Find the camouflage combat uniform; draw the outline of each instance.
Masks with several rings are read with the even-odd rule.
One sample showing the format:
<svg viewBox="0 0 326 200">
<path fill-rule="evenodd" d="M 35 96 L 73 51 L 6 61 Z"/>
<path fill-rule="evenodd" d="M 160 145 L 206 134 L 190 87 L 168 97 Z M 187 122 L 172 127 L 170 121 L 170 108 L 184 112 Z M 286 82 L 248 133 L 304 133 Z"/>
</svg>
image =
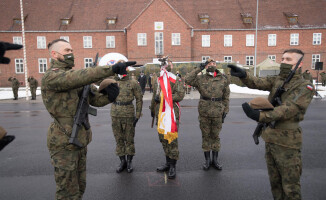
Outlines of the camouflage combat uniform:
<svg viewBox="0 0 326 200">
<path fill-rule="evenodd" d="M 174 111 L 176 119 L 176 121 L 179 131 L 179 120 L 180 118 L 179 113 L 179 109 L 180 109 L 176 103 L 182 101 L 185 95 L 185 91 L 180 78 L 176 76 L 176 80 L 175 83 L 174 83 L 170 81 L 171 89 L 173 104 Z M 178 139 L 173 140 L 170 144 L 169 144 L 167 140 L 164 139 L 164 135 L 158 133 L 159 137 L 159 139 L 163 147 L 166 157 L 168 157 L 171 159 L 177 160 L 179 159 L 178 140 Z M 160 94 L 161 90 L 158 86 L 158 79 L 155 79 L 153 85 L 153 95 L 152 97 L 150 109 L 152 113 L 155 113 L 156 121 L 158 118 L 158 116 L 160 104 L 155 102 L 155 98 L 156 94 Z"/>
<path fill-rule="evenodd" d="M 53 59 L 51 62 L 51 67 L 47 70 L 42 79 L 42 84 L 41 89 L 43 102 L 46 108 L 54 120 L 49 126 L 47 138 L 47 145 L 51 158 L 51 162 L 55 170 L 54 174 L 56 183 L 56 199 L 81 199 L 86 187 L 86 163 L 87 145 L 92 141 L 92 134 L 91 129 L 87 130 L 82 126 L 78 133 L 78 140 L 83 145 L 83 149 L 69 143 L 69 138 L 71 134 L 74 118 L 79 100 L 79 96 L 82 90 L 82 86 L 87 85 L 114 74 L 109 66 L 90 68 L 75 71 L 66 67 L 67 65 L 62 62 L 57 61 Z M 89 96 L 89 104 L 95 106 L 103 106 L 110 103 L 107 96 L 98 92 L 94 85 L 90 89 L 95 93 Z"/>
<path fill-rule="evenodd" d="M 112 127 L 113 132 L 116 142 L 116 153 L 119 157 L 126 155 L 134 155 L 135 153 L 134 139 L 135 133 L 135 128 L 133 125 L 135 118 L 139 119 L 141 115 L 142 105 L 143 104 L 142 97 L 142 92 L 140 87 L 136 80 L 131 80 L 128 75 L 121 79 L 117 79 L 120 91 L 118 96 L 115 101 L 111 107 Z M 132 102 L 136 98 L 136 114 L 134 106 Z"/>
<path fill-rule="evenodd" d="M 229 84 L 227 77 L 217 70 L 214 71 L 217 72 L 216 77 L 211 76 L 207 73 L 203 75 L 197 75 L 201 72 L 201 68 L 196 68 L 186 76 L 185 83 L 197 88 L 201 96 L 198 106 L 199 117 L 200 127 L 202 134 L 202 148 L 204 152 L 211 151 L 219 152 L 220 148 L 220 139 L 219 134 L 222 128 L 222 119 L 223 113 L 229 113 L 229 97 L 230 93 Z"/>
<path fill-rule="evenodd" d="M 321 72 L 323 73 L 320 73 L 321 77 L 322 86 L 326 86 L 326 73 L 325 72 Z"/>
<path fill-rule="evenodd" d="M 259 122 L 263 122 L 267 123 L 276 121 L 275 128 L 267 127 L 262 133 L 262 137 L 265 142 L 265 155 L 269 176 L 272 192 L 274 199 L 301 199 L 300 178 L 302 170 L 301 156 L 302 138 L 302 130 L 299 125 L 299 122 L 303 120 L 306 111 L 315 93 L 311 82 L 302 78 L 301 74 L 297 72 L 289 83 L 285 85 L 285 91 L 281 97 L 282 103 L 281 105 L 276 107 L 271 111 L 264 111 L 260 112 Z M 280 76 L 272 76 L 264 78 L 257 78 L 247 73 L 247 77 L 241 79 L 244 84 L 250 88 L 271 91 L 268 98 L 270 101 L 278 87 L 286 80 Z"/>
<path fill-rule="evenodd" d="M 38 86 L 38 82 L 35 78 L 31 77 L 29 77 L 28 80 L 30 87 L 32 98 L 32 100 L 35 100 L 36 98 L 36 90 Z"/>
<path fill-rule="evenodd" d="M 310 81 L 312 83 L 313 83 L 313 79 L 311 74 L 306 72 L 303 73 L 303 78 Z"/>
<path fill-rule="evenodd" d="M 20 84 L 20 82 L 15 78 L 11 78 L 11 80 L 10 80 L 12 84 L 12 89 L 15 101 L 16 100 L 18 99 L 18 91 Z"/>
</svg>

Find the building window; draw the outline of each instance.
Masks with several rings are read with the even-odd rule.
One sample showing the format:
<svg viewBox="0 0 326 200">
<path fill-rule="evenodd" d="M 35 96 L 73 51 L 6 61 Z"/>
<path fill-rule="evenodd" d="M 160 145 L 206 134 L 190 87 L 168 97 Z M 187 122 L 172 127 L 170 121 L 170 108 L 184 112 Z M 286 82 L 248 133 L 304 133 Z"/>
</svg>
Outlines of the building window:
<svg viewBox="0 0 326 200">
<path fill-rule="evenodd" d="M 20 37 L 16 36 L 18 37 L 13 37 L 13 43 L 16 44 L 22 45 L 22 37 Z"/>
<path fill-rule="evenodd" d="M 231 47 L 232 45 L 232 35 L 224 35 L 224 46 L 227 47 Z"/>
<path fill-rule="evenodd" d="M 316 62 L 320 62 L 320 54 L 312 54 L 312 64 L 311 68 L 314 69 L 315 69 L 315 64 Z"/>
<path fill-rule="evenodd" d="M 24 68 L 23 59 L 22 58 L 19 58 L 15 59 L 15 69 L 16 73 L 24 73 Z"/>
<path fill-rule="evenodd" d="M 207 61 L 210 57 L 211 56 L 202 56 L 202 61 L 203 63 Z"/>
<path fill-rule="evenodd" d="M 295 34 L 291 34 L 290 37 L 290 45 L 299 45 L 299 34 L 297 33 L 293 33 Z"/>
<path fill-rule="evenodd" d="M 163 32 L 155 32 L 155 55 L 162 55 L 164 54 L 163 41 Z"/>
<path fill-rule="evenodd" d="M 47 59 L 45 58 L 39 58 L 38 61 L 39 69 L 39 73 L 45 73 L 45 72 L 47 69 Z"/>
<path fill-rule="evenodd" d="M 224 62 L 228 62 L 226 63 L 232 62 L 232 56 L 224 56 Z"/>
<path fill-rule="evenodd" d="M 68 43 L 69 41 L 69 36 L 60 36 L 60 39 L 63 39 L 67 41 Z"/>
<path fill-rule="evenodd" d="M 83 44 L 84 48 L 92 48 L 92 36 L 83 36 Z"/>
<path fill-rule="evenodd" d="M 106 36 L 106 48 L 115 48 L 115 36 Z"/>
<path fill-rule="evenodd" d="M 180 38 L 180 33 L 172 33 L 172 45 L 181 45 Z"/>
<path fill-rule="evenodd" d="M 313 33 L 313 45 L 321 45 L 321 35 L 323 34 L 319 33 Z"/>
<path fill-rule="evenodd" d="M 46 37 L 44 36 L 37 36 L 37 48 L 40 49 L 45 49 L 46 47 Z"/>
<path fill-rule="evenodd" d="M 139 33 L 137 34 L 138 46 L 146 46 L 147 44 L 147 34 L 145 33 Z"/>
<path fill-rule="evenodd" d="M 268 46 L 276 46 L 276 34 L 268 34 Z"/>
<path fill-rule="evenodd" d="M 154 22 L 154 27 L 155 25 L 154 30 L 164 30 L 164 26 L 163 22 Z"/>
<path fill-rule="evenodd" d="M 202 35 L 202 47 L 210 47 L 210 35 Z"/>
<path fill-rule="evenodd" d="M 246 37 L 246 46 L 254 46 L 254 34 L 247 34 Z"/>
<path fill-rule="evenodd" d="M 254 56 L 246 56 L 246 65 L 254 65 Z"/>
<path fill-rule="evenodd" d="M 268 58 L 274 61 L 276 61 L 276 55 L 268 55 Z"/>
<path fill-rule="evenodd" d="M 84 66 L 85 68 L 92 67 L 93 62 L 93 58 L 84 58 Z"/>
</svg>

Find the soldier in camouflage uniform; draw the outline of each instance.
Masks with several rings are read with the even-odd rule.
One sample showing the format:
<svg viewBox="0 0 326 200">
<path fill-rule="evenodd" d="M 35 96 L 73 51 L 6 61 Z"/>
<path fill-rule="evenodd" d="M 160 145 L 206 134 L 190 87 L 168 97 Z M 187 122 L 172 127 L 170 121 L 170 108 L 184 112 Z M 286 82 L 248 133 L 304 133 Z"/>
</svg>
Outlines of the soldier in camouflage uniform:
<svg viewBox="0 0 326 200">
<path fill-rule="evenodd" d="M 32 96 L 32 100 L 36 100 L 36 90 L 38 86 L 38 81 L 32 76 L 31 75 L 28 79 L 28 81 L 29 83 Z"/>
<path fill-rule="evenodd" d="M 119 166 L 116 171 L 118 173 L 122 172 L 126 167 L 129 174 L 133 169 L 132 164 L 132 160 L 135 153 L 134 139 L 135 133 L 135 127 L 141 115 L 143 101 L 142 100 L 142 93 L 141 88 L 137 81 L 130 79 L 129 75 L 125 74 L 118 74 L 117 80 L 119 87 L 119 94 L 116 100 L 111 107 L 112 127 L 113 132 L 116 142 L 116 153 L 119 157 L 121 162 Z M 135 108 L 132 102 L 136 98 L 136 114 L 135 112 Z"/>
<path fill-rule="evenodd" d="M 197 88 L 200 94 L 200 98 L 198 106 L 199 117 L 200 127 L 202 134 L 202 148 L 204 152 L 205 160 L 203 167 L 204 170 L 208 170 L 211 164 L 217 169 L 220 170 L 222 169 L 222 165 L 218 161 L 218 153 L 220 150 L 220 139 L 219 134 L 222 128 L 222 124 L 226 115 L 229 111 L 229 94 L 230 96 L 229 82 L 226 76 L 216 69 L 216 63 L 213 59 L 209 59 L 191 72 L 187 75 L 185 80 L 186 84 L 190 85 Z M 202 75 L 197 75 L 204 69 L 206 69 L 206 74 Z M 210 156 L 212 150 L 212 160 Z"/>
<path fill-rule="evenodd" d="M 301 199 L 300 178 L 302 171 L 301 153 L 302 141 L 302 130 L 298 123 L 303 120 L 306 111 L 315 93 L 313 85 L 310 81 L 303 79 L 302 75 L 297 71 L 289 83 L 285 84 L 285 91 L 281 97 L 282 104 L 269 111 L 259 111 L 252 109 L 247 102 L 242 105 L 247 116 L 259 122 L 268 123 L 275 122 L 275 129 L 269 126 L 262 131 L 262 137 L 265 142 L 265 155 L 269 176 L 273 196 L 275 200 L 292 199 Z M 228 65 L 231 69 L 231 75 L 239 77 L 244 84 L 250 88 L 270 91 L 268 99 L 271 100 L 278 87 L 280 87 L 288 76 L 291 70 L 304 54 L 301 50 L 295 49 L 284 50 L 281 64 L 279 76 L 270 76 L 262 78 L 258 78 L 251 75 L 243 69 L 233 65 Z M 299 66 L 303 66 L 301 62 Z"/>
<path fill-rule="evenodd" d="M 303 78 L 310 81 L 312 84 L 313 82 L 313 80 L 312 75 L 311 75 L 309 70 L 306 70 L 303 74 Z"/>
<path fill-rule="evenodd" d="M 14 97 L 14 100 L 18 100 L 18 91 L 20 84 L 20 82 L 15 77 L 11 77 L 7 80 L 10 81 L 12 85 L 12 89 Z"/>
<path fill-rule="evenodd" d="M 73 70 L 74 62 L 73 50 L 70 44 L 66 40 L 59 39 L 51 42 L 48 46 L 51 57 L 52 58 L 50 67 L 43 76 L 41 89 L 43 102 L 50 115 L 54 120 L 49 126 L 47 138 L 47 145 L 51 158 L 51 162 L 54 167 L 54 173 L 56 184 L 56 199 L 71 199 L 76 200 L 82 199 L 86 186 L 86 163 L 87 145 L 92 141 L 92 134 L 91 129 L 86 130 L 84 126 L 79 129 L 78 138 L 83 147 L 81 148 L 69 143 L 69 139 L 71 134 L 74 118 L 82 89 L 83 86 L 90 84 L 125 70 L 128 63 L 121 63 L 111 66 L 100 66 L 93 68 L 92 67 L 79 70 Z M 89 103 L 94 106 L 103 106 L 113 101 L 118 96 L 118 87 L 114 88 L 108 86 L 108 95 L 100 94 L 92 84 L 91 89 L 93 94 L 89 96 Z"/>
<path fill-rule="evenodd" d="M 326 73 L 325 72 L 321 72 L 323 73 L 320 73 L 321 77 L 322 86 L 326 86 Z"/>
<path fill-rule="evenodd" d="M 166 159 L 166 163 L 156 169 L 159 172 L 163 172 L 168 171 L 168 178 L 173 180 L 176 176 L 176 163 L 179 158 L 178 139 L 173 140 L 169 145 L 168 140 L 164 139 L 164 135 L 159 133 L 158 132 L 159 139 L 163 147 L 165 153 Z M 175 83 L 170 81 L 171 90 L 173 103 L 173 107 L 175 115 L 177 126 L 179 131 L 179 120 L 180 116 L 178 102 L 182 101 L 185 95 L 185 91 L 180 78 L 176 77 Z M 160 97 L 161 89 L 158 85 L 158 78 L 153 83 L 153 92 L 150 109 L 151 111 L 151 116 L 156 118 L 158 121 L 158 116 L 160 105 Z M 172 61 L 169 61 L 166 70 L 170 73 L 173 67 Z"/>
</svg>

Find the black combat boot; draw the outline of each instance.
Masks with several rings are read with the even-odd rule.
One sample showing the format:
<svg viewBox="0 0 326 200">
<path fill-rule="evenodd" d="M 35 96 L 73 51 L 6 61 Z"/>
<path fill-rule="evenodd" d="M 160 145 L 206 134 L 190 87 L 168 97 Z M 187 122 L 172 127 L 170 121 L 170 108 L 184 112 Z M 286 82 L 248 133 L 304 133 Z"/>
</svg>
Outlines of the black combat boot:
<svg viewBox="0 0 326 200">
<path fill-rule="evenodd" d="M 176 164 L 177 160 L 171 159 L 170 158 L 169 166 L 170 166 L 168 174 L 168 178 L 171 179 L 175 179 L 176 175 Z"/>
<path fill-rule="evenodd" d="M 208 170 L 210 168 L 211 162 L 210 155 L 210 151 L 205 151 L 207 152 L 204 152 L 205 157 L 205 161 L 203 165 L 203 169 L 206 170 Z"/>
<path fill-rule="evenodd" d="M 217 170 L 222 170 L 222 165 L 218 163 L 220 162 L 217 161 L 218 157 L 218 152 L 217 151 L 213 151 L 212 154 L 213 159 L 212 164 Z"/>
<path fill-rule="evenodd" d="M 132 162 L 133 156 L 131 155 L 127 155 L 127 172 L 130 173 L 133 171 Z"/>
<path fill-rule="evenodd" d="M 166 156 L 166 163 L 161 166 L 157 167 L 157 171 L 160 172 L 164 172 L 169 170 L 170 166 L 169 167 L 169 162 L 170 160 L 168 156 Z"/>
<path fill-rule="evenodd" d="M 127 164 L 125 156 L 121 156 L 119 157 L 121 162 L 119 166 L 116 170 L 117 173 L 119 173 L 123 171 L 127 166 Z"/>
</svg>

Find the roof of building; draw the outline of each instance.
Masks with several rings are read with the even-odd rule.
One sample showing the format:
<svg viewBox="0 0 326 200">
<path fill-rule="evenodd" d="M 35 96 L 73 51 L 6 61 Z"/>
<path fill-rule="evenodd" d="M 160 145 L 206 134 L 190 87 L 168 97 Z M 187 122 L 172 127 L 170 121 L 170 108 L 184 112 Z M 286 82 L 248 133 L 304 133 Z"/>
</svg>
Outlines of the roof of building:
<svg viewBox="0 0 326 200">
<path fill-rule="evenodd" d="M 151 6 L 152 1 L 160 1 L 158 0 L 93 0 L 58 0 L 54 1 L 38 0 L 24 0 L 25 31 L 93 31 L 122 30 L 132 23 L 142 12 L 146 11 L 146 7 Z M 189 26 L 195 29 L 254 29 L 256 22 L 256 0 L 161 0 L 166 2 Z M 322 0 L 289 0 L 285 1 L 281 0 L 259 0 L 259 6 L 258 29 L 265 29 L 300 28 L 326 28 L 326 15 L 324 15 L 324 10 L 326 6 L 326 1 Z M 20 25 L 14 23 L 14 18 L 21 18 L 19 0 L 1 0 L 0 5 L 3 9 L 0 13 L 0 31 L 21 31 Z M 209 23 L 205 24 L 201 23 L 198 17 L 203 14 L 209 17 Z M 247 24 L 243 22 L 243 16 L 252 17 L 252 23 Z M 289 23 L 288 17 L 297 17 L 298 22 L 293 24 Z M 61 19 L 70 19 L 71 23 L 67 26 L 61 24 Z M 116 18 L 117 23 L 113 25 L 108 25 L 106 20 Z"/>
</svg>

